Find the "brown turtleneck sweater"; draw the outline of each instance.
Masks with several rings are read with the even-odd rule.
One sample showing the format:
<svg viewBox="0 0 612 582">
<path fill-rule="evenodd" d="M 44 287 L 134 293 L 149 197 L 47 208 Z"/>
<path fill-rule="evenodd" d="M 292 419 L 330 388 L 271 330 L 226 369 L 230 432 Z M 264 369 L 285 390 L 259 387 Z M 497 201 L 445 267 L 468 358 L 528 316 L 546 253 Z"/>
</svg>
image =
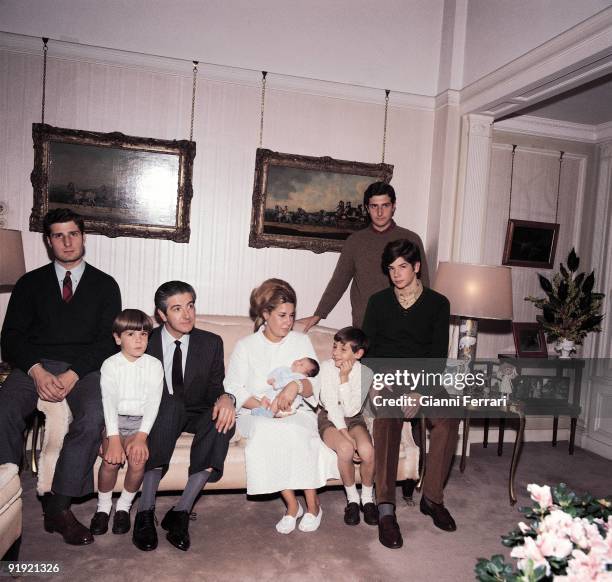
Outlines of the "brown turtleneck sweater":
<svg viewBox="0 0 612 582">
<path fill-rule="evenodd" d="M 425 286 L 429 286 L 429 274 L 422 242 L 419 236 L 411 231 L 398 226 L 394 222 L 383 232 L 377 231 L 370 226 L 353 234 L 346 240 L 335 270 L 315 312 L 321 319 L 325 319 L 337 304 L 352 280 L 350 295 L 352 310 L 352 326 L 361 327 L 368 301 L 371 295 L 388 287 L 389 281 L 387 274 L 383 272 L 381 265 L 382 252 L 387 243 L 404 238 L 409 240 L 418 246 L 421 254 L 421 280 Z"/>
</svg>

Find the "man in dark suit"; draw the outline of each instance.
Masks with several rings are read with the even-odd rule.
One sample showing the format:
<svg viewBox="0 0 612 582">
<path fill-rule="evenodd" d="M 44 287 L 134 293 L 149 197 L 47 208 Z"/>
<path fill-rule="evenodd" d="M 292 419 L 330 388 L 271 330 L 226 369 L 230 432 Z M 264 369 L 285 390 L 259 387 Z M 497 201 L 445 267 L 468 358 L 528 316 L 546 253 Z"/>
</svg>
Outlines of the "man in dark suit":
<svg viewBox="0 0 612 582">
<path fill-rule="evenodd" d="M 188 531 L 189 515 L 197 496 L 207 481 L 216 482 L 222 477 L 224 464 L 235 423 L 235 398 L 223 390 L 224 375 L 223 344 L 220 336 L 194 328 L 196 295 L 192 285 L 179 281 L 172 281 L 162 284 L 155 294 L 156 313 L 163 324 L 152 332 L 146 352 L 162 361 L 165 373 L 164 390 L 157 418 L 149 436 L 149 453 L 140 502 L 133 529 L 133 542 L 140 550 L 147 551 L 155 549 L 158 543 L 155 525 L 155 497 L 159 483 L 168 466 L 177 441 L 183 431 L 195 434 L 191 449 L 188 482 L 176 506 L 169 510 L 161 523 L 171 544 L 184 551 L 189 550 L 190 540 Z"/>
<path fill-rule="evenodd" d="M 103 361 L 115 352 L 111 329 L 114 318 L 121 310 L 120 292 L 115 279 L 84 262 L 85 242 L 84 225 L 81 217 L 69 209 L 56 209 L 47 213 L 43 221 L 45 240 L 55 261 L 24 275 L 17 283 L 11 296 L 2 330 L 1 345 L 3 358 L 13 366 L 13 370 L 0 390 L 0 462 L 20 464 L 25 421 L 36 409 L 38 398 L 52 402 L 67 401 L 73 417 L 56 466 L 51 494 L 43 496 L 44 526 L 47 532 L 60 532 L 67 543 L 75 545 L 89 544 L 94 541 L 90 531 L 76 519 L 70 510 L 72 498 L 93 493 L 93 467 L 97 454 L 104 422 L 100 388 L 100 367 Z"/>
</svg>

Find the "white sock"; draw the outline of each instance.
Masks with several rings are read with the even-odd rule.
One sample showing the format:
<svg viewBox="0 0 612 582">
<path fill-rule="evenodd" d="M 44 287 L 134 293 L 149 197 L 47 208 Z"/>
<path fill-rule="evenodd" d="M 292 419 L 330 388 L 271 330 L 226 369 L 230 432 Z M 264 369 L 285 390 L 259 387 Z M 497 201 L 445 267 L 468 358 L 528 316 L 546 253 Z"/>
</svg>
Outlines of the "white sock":
<svg viewBox="0 0 612 582">
<path fill-rule="evenodd" d="M 112 490 L 108 492 L 98 492 L 98 499 L 97 512 L 102 512 L 110 514 L 112 507 L 112 496 L 113 492 Z"/>
<path fill-rule="evenodd" d="M 349 503 L 356 502 L 354 503 L 359 503 L 359 496 L 356 485 L 354 484 L 351 486 L 345 486 L 346 493 L 347 497 L 347 502 Z"/>
<path fill-rule="evenodd" d="M 362 504 L 370 503 L 374 503 L 373 492 L 373 486 L 368 486 L 362 485 L 361 494 L 361 498 Z"/>
<path fill-rule="evenodd" d="M 116 511 L 124 511 L 129 512 L 131 508 L 134 499 L 138 492 L 130 492 L 124 489 L 123 489 L 117 503 L 116 507 Z"/>
</svg>

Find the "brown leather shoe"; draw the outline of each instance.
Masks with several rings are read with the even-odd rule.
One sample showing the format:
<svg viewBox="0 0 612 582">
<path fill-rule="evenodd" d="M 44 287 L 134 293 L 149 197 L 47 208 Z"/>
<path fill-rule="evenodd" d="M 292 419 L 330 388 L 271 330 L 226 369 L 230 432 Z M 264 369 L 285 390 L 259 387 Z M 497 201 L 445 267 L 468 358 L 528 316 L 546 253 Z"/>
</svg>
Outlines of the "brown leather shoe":
<svg viewBox="0 0 612 582">
<path fill-rule="evenodd" d="M 378 525 L 379 539 L 380 543 L 385 546 L 392 549 L 397 549 L 402 547 L 403 541 L 400 529 L 396 519 L 395 515 L 385 515 L 379 519 Z"/>
<path fill-rule="evenodd" d="M 428 499 L 422 494 L 420 505 L 420 510 L 423 514 L 431 516 L 435 526 L 442 530 L 451 532 L 457 529 L 456 523 L 449 512 L 443 504 L 438 504 Z"/>
<path fill-rule="evenodd" d="M 90 531 L 76 519 L 70 509 L 66 509 L 57 514 L 44 516 L 44 529 L 49 533 L 57 532 L 61 534 L 65 542 L 72 545 L 85 545 L 93 543 L 94 539 Z"/>
</svg>

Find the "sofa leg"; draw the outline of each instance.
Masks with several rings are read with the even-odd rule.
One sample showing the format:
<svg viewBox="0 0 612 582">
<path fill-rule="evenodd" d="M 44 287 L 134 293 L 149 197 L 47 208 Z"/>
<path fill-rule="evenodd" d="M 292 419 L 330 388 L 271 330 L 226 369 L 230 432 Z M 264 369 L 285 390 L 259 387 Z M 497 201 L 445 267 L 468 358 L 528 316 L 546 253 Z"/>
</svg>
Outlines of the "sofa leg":
<svg viewBox="0 0 612 582">
<path fill-rule="evenodd" d="M 401 483 L 402 490 L 402 494 L 403 498 L 407 505 L 414 506 L 415 504 L 413 497 L 414 490 L 419 481 L 411 479 L 406 479 Z"/>
<path fill-rule="evenodd" d="M 3 557 L 2 556 L 2 561 L 18 561 L 19 557 L 20 548 L 22 537 L 20 536 L 12 545 L 7 551 Z"/>
</svg>

